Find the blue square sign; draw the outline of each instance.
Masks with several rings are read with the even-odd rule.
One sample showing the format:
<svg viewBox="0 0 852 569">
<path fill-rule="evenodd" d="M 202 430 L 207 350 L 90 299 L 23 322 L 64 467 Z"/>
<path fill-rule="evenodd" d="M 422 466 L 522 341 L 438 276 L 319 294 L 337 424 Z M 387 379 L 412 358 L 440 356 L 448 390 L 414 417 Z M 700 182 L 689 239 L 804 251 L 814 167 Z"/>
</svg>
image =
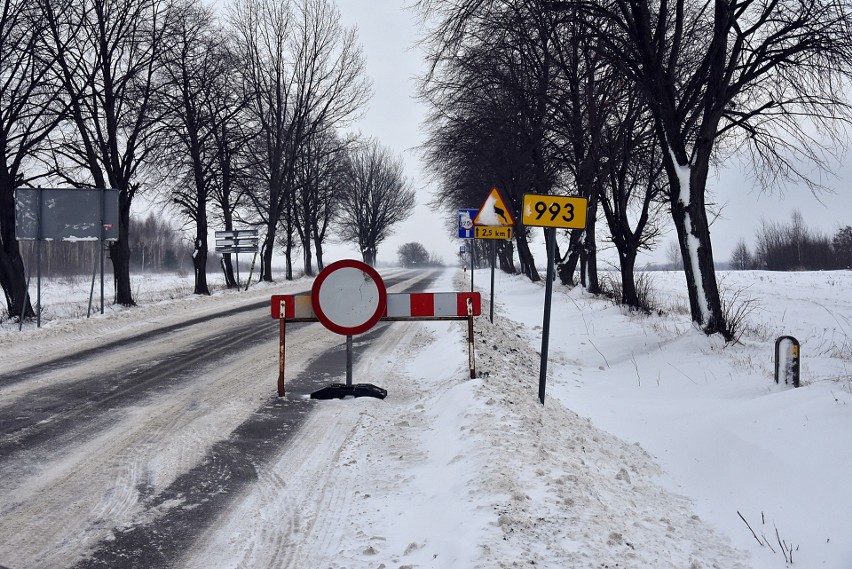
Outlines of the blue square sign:
<svg viewBox="0 0 852 569">
<path fill-rule="evenodd" d="M 478 213 L 478 209 L 459 209 L 459 230 L 458 237 L 464 239 L 474 239 L 474 226 L 473 221 L 476 217 Z"/>
</svg>

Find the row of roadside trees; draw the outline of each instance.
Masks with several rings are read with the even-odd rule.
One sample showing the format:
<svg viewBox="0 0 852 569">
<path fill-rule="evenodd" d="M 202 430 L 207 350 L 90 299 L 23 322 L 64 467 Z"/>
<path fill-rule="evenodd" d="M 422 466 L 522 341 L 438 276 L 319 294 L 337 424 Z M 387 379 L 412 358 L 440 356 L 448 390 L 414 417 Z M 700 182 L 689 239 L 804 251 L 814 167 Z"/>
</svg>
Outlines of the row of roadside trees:
<svg viewBox="0 0 852 569">
<path fill-rule="evenodd" d="M 633 275 L 637 251 L 657 242 L 664 213 L 675 227 L 687 284 L 692 320 L 706 331 L 731 337 L 716 280 L 709 224 L 708 178 L 716 165 L 737 154 L 750 165 L 756 183 L 770 189 L 783 180 L 820 190 L 820 171 L 831 168 L 845 147 L 845 128 L 850 122 L 849 80 L 852 73 L 852 3 L 848 0 L 466 0 L 422 0 L 417 3 L 429 30 L 424 38 L 430 65 L 422 84 L 422 97 L 431 105 L 427 158 L 441 191 L 436 201 L 450 211 L 479 204 L 493 185 L 500 188 L 518 220 L 523 193 L 576 195 L 588 198 L 587 228 L 566 234 L 567 247 L 557 254 L 562 280 L 571 281 L 579 266 L 581 280 L 591 292 L 597 292 L 596 225 L 601 218 L 619 254 L 624 303 L 639 306 Z M 526 228 L 518 227 L 514 243 L 502 246 L 501 265 L 510 271 L 515 247 L 523 274 L 538 280 Z"/>
<path fill-rule="evenodd" d="M 371 93 L 355 31 L 342 26 L 334 0 L 235 0 L 217 12 L 197 0 L 0 0 L 0 280 L 10 314 L 33 313 L 25 303 L 25 268 L 15 236 L 14 189 L 21 186 L 115 187 L 119 194 L 119 239 L 108 247 L 116 284 L 115 302 L 134 305 L 130 284 L 130 206 L 141 196 L 171 204 L 192 227 L 196 293 L 207 293 L 208 228 L 232 230 L 236 223 L 261 229 L 261 277 L 272 281 L 272 255 L 275 248 L 284 252 L 287 278 L 292 278 L 293 255 L 301 249 L 306 271 L 311 274 L 313 257 L 322 268 L 322 245 L 334 228 L 343 228 L 342 238 L 356 242 L 369 263 L 392 224 L 405 218 L 413 206 L 414 193 L 402 172 L 401 160 L 379 144 L 344 132 L 361 113 Z"/>
<path fill-rule="evenodd" d="M 852 268 L 852 226 L 841 227 L 830 237 L 807 227 L 800 212 L 795 211 L 789 223 L 763 222 L 755 234 L 754 248 L 750 249 L 745 240 L 741 239 L 733 250 L 730 261 L 731 268 L 735 270 L 761 269 L 782 271 L 801 270 L 828 270 Z"/>
</svg>

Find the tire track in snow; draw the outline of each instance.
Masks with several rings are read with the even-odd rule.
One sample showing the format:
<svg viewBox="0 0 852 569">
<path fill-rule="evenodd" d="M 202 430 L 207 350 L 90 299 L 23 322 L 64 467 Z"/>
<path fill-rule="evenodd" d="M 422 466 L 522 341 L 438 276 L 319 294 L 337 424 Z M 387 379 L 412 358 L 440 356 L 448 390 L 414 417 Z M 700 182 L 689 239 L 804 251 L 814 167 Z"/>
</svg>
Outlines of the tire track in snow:
<svg viewBox="0 0 852 569">
<path fill-rule="evenodd" d="M 282 441 L 297 429 L 315 402 L 304 400 L 289 400 L 276 398 L 269 400 L 225 440 L 216 442 L 200 464 L 180 476 L 169 486 L 155 495 L 145 498 L 141 506 L 142 512 L 129 523 L 119 527 L 113 536 L 101 541 L 90 557 L 79 562 L 76 567 L 111 567 L 131 559 L 140 566 L 167 566 L 183 552 L 187 550 L 202 531 L 215 520 L 216 514 L 243 493 L 243 489 L 260 485 L 273 494 L 279 494 L 281 478 L 259 473 L 259 467 L 268 462 L 271 456 L 280 451 Z M 288 384 L 289 393 L 309 392 L 325 384 L 329 375 L 338 376 L 343 368 L 343 352 L 339 346 L 330 352 L 337 352 L 338 361 L 314 351 L 312 365 L 295 381 Z M 271 529 L 261 533 L 264 550 L 278 551 L 277 557 L 287 559 L 287 535 Z M 387 325 L 381 325 L 368 334 L 359 336 L 360 343 L 366 343 L 383 333 Z M 307 349 L 313 351 L 321 347 L 321 342 L 308 342 L 300 357 L 310 359 Z M 313 324 L 302 329 L 319 328 L 327 337 L 329 333 Z M 405 282 L 410 283 L 429 278 L 420 276 Z M 329 367 L 335 368 L 333 373 L 328 373 Z M 288 365 L 293 361 L 288 355 Z"/>
<path fill-rule="evenodd" d="M 213 566 L 242 568 L 337 567 L 347 565 L 340 556 L 352 541 L 361 541 L 369 529 L 352 524 L 361 501 L 370 497 L 376 482 L 362 477 L 361 464 L 345 456 L 355 433 L 363 433 L 365 416 L 386 413 L 383 409 L 388 403 L 365 398 L 346 402 L 328 401 L 319 405 L 280 454 L 261 468 L 258 480 L 197 543 L 180 565 L 186 569 L 201 569 Z M 396 348 L 399 354 L 407 354 L 418 324 L 395 322 L 393 333 L 370 338 L 371 352 L 382 357 L 364 357 L 355 363 L 354 377 L 390 386 L 394 394 L 402 387 L 391 383 L 396 361 L 384 358 Z"/>
</svg>

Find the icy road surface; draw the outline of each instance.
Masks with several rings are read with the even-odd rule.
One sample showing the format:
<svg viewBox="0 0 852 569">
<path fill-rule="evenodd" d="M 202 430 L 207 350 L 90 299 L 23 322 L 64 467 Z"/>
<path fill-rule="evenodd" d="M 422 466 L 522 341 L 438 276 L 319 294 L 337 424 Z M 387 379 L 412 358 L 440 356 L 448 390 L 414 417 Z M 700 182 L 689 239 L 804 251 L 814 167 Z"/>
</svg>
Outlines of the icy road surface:
<svg viewBox="0 0 852 569">
<path fill-rule="evenodd" d="M 796 391 L 773 385 L 766 354 L 772 335 L 729 348 L 691 328 L 685 316 L 648 317 L 632 315 L 579 291 L 557 290 L 547 403 L 537 400 L 542 288 L 519 277 L 499 276 L 494 324 L 482 316 L 476 321 L 477 380 L 468 379 L 465 322 L 388 323 L 356 338 L 355 382 L 370 382 L 389 390 L 388 398 L 317 402 L 302 398 L 313 386 L 343 379 L 343 339 L 316 325 L 287 325 L 288 399 L 276 398 L 277 323 L 268 317 L 270 295 L 309 289 L 309 280 L 203 298 L 181 297 L 88 320 L 52 319 L 44 329 L 0 334 L 0 566 L 13 569 L 70 567 L 257 568 L 637 568 L 720 569 L 784 567 L 779 539 L 795 546 L 796 566 L 852 567 L 849 539 L 850 394 L 842 376 L 848 338 L 845 276 L 801 290 L 833 309 L 806 313 L 828 349 L 806 363 L 811 385 Z M 458 270 L 432 275 L 398 271 L 382 274 L 392 291 L 448 291 L 468 288 Z M 738 509 L 771 546 L 758 544 L 737 514 Z M 798 298 L 781 308 L 806 310 L 807 299 Z M 598 420 L 623 439 L 597 428 Z M 477 283 L 487 283 L 487 271 L 478 272 Z M 767 327 L 778 320 L 766 310 Z"/>
</svg>

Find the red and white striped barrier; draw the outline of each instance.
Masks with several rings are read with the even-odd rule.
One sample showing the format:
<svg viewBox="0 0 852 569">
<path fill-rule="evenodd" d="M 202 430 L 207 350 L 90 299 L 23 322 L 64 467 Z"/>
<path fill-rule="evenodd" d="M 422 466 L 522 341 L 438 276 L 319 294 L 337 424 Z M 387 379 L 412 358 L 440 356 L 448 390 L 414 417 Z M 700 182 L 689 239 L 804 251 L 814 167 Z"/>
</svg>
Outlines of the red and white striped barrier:
<svg viewBox="0 0 852 569">
<path fill-rule="evenodd" d="M 473 317 L 481 315 L 481 298 L 479 292 L 441 292 L 437 293 L 387 293 L 385 307 L 380 320 L 390 321 L 439 320 L 468 320 L 469 371 L 471 380 L 476 377 L 473 335 Z M 310 293 L 300 295 L 275 295 L 271 297 L 271 316 L 280 322 L 279 367 L 278 390 L 279 396 L 285 396 L 284 377 L 285 347 L 285 322 L 317 322 L 322 320 L 316 314 Z"/>
<path fill-rule="evenodd" d="M 433 320 L 450 319 L 461 319 L 469 317 L 467 301 L 471 300 L 472 316 L 481 315 L 481 301 L 480 294 L 476 292 L 440 292 L 438 293 L 388 293 L 386 307 L 381 320 L 396 321 L 427 319 Z M 289 321 L 302 322 L 318 321 L 310 294 L 301 295 L 274 295 L 271 299 L 271 317 L 280 320 L 282 307 L 284 311 L 284 318 Z"/>
</svg>

